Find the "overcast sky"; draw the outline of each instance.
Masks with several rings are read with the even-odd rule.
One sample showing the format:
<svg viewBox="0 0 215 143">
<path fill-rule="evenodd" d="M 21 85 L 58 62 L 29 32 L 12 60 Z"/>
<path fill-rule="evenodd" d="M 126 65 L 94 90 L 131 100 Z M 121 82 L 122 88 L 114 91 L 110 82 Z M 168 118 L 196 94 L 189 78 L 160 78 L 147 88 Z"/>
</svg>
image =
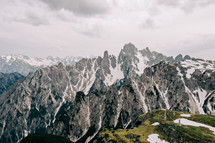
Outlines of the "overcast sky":
<svg viewBox="0 0 215 143">
<path fill-rule="evenodd" d="M 139 49 L 147 47 L 152 50 L 161 52 L 167 55 L 188 54 L 192 56 L 215 60 L 215 0 L 0 0 L 0 55 L 7 54 L 23 54 L 31 57 L 35 56 L 39 57 L 54 56 L 54 57 L 75 56 L 103 55 L 103 51 L 106 50 L 113 54 L 118 53 L 124 44 L 131 42 Z"/>
</svg>

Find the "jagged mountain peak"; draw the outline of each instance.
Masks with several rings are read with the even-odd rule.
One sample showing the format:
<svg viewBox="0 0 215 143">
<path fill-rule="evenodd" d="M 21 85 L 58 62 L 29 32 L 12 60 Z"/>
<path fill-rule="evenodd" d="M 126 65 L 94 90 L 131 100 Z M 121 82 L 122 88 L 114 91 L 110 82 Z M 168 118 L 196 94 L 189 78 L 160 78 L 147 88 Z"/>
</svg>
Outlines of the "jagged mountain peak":
<svg viewBox="0 0 215 143">
<path fill-rule="evenodd" d="M 138 54 L 138 52 L 142 52 L 140 53 L 144 56 L 146 56 L 151 54 L 150 48 L 149 50 L 149 47 L 144 48 L 146 49 L 142 49 L 142 50 L 137 48 L 134 44 L 131 43 L 125 44 L 123 48 L 124 49 L 121 49 L 120 55 L 121 53 L 127 55 L 128 55 L 132 57 Z"/>
<path fill-rule="evenodd" d="M 104 59 L 109 58 L 109 55 L 107 49 L 104 53 L 103 58 Z"/>
<path fill-rule="evenodd" d="M 188 55 L 185 55 L 184 58 L 184 60 L 190 60 L 192 58 Z"/>
<path fill-rule="evenodd" d="M 178 62 L 183 60 L 183 58 L 182 54 L 180 54 L 175 57 L 175 61 Z"/>
<path fill-rule="evenodd" d="M 146 47 L 146 51 L 150 52 L 149 47 Z"/>
<path fill-rule="evenodd" d="M 135 54 L 138 50 L 135 46 L 134 44 L 130 43 L 127 44 L 126 43 L 121 51 L 125 53 L 126 54 L 128 54 L 132 56 L 132 55 L 136 55 Z"/>
</svg>

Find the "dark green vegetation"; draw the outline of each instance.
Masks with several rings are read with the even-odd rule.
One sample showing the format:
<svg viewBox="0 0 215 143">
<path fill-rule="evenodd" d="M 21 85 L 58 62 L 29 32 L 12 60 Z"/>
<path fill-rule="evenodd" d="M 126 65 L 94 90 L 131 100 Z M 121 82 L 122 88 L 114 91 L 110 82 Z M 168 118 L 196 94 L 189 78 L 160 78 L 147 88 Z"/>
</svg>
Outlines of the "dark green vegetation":
<svg viewBox="0 0 215 143">
<path fill-rule="evenodd" d="M 32 134 L 23 139 L 20 143 L 73 143 L 67 139 L 60 136 L 53 135 L 47 134 Z"/>
<path fill-rule="evenodd" d="M 135 142 L 136 143 L 143 143 L 148 142 L 147 139 L 150 134 L 159 134 L 159 139 L 167 141 L 173 143 L 214 143 L 215 141 L 215 136 L 212 131 L 211 131 L 207 128 L 201 127 L 187 126 L 175 124 L 173 121 L 178 118 L 185 118 L 201 123 L 207 124 L 211 126 L 214 126 L 215 122 L 215 116 L 201 115 L 194 115 L 194 114 L 190 117 L 182 117 L 180 116 L 181 112 L 177 112 L 166 110 L 155 110 L 148 113 L 139 116 L 132 128 L 126 129 L 112 129 L 114 128 L 108 129 L 106 128 L 102 130 L 101 131 L 94 140 L 93 142 L 95 143 L 106 142 L 110 142 L 115 143 L 113 142 L 131 143 Z M 159 122 L 160 124 L 156 126 L 151 125 L 156 122 Z"/>
</svg>

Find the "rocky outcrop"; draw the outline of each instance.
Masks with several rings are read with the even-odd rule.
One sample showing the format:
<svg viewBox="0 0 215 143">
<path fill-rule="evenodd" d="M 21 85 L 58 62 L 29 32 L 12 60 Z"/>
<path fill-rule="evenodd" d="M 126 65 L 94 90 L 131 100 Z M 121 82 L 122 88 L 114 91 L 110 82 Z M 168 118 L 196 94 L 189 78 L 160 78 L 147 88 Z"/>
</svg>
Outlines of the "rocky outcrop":
<svg viewBox="0 0 215 143">
<path fill-rule="evenodd" d="M 30 73 L 24 80 L 18 82 L 0 96 L 0 142 L 17 142 L 30 133 L 50 133 L 63 136 L 74 142 L 88 142 L 95 136 L 102 127 L 117 127 L 126 128 L 141 114 L 154 109 L 168 109 L 196 113 L 201 113 L 214 114 L 214 95 L 215 85 L 214 87 L 215 75 L 214 64 L 209 62 L 195 59 L 183 60 L 176 63 L 172 57 L 167 57 L 155 52 L 150 52 L 150 49 L 138 50 L 133 44 L 126 44 L 117 58 L 106 51 L 103 56 L 91 59 L 83 59 L 71 66 L 65 66 L 61 64 L 40 69 L 34 73 Z"/>
<path fill-rule="evenodd" d="M 22 75 L 18 73 L 14 73 L 8 74 L 0 73 L 0 95 L 12 85 L 17 81 L 17 80 L 22 79 L 25 77 L 23 76 Z"/>
<path fill-rule="evenodd" d="M 175 57 L 175 62 L 178 62 L 183 60 L 183 57 L 180 53 L 179 55 Z"/>
</svg>

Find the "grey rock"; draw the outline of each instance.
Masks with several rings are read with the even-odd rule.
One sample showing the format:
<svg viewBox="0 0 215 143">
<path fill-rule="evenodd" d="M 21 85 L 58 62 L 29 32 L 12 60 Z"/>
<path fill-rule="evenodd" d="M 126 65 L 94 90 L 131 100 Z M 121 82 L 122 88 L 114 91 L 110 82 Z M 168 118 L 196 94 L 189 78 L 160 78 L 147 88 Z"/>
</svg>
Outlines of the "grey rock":
<svg viewBox="0 0 215 143">
<path fill-rule="evenodd" d="M 0 73 L 0 95 L 11 86 L 17 81 L 21 79 L 24 79 L 24 76 L 18 73 L 12 73 L 8 74 Z"/>
<path fill-rule="evenodd" d="M 175 57 L 175 62 L 179 62 L 183 60 L 183 56 L 180 54 Z"/>
<path fill-rule="evenodd" d="M 192 58 L 188 55 L 185 55 L 184 60 L 190 60 Z"/>
</svg>

